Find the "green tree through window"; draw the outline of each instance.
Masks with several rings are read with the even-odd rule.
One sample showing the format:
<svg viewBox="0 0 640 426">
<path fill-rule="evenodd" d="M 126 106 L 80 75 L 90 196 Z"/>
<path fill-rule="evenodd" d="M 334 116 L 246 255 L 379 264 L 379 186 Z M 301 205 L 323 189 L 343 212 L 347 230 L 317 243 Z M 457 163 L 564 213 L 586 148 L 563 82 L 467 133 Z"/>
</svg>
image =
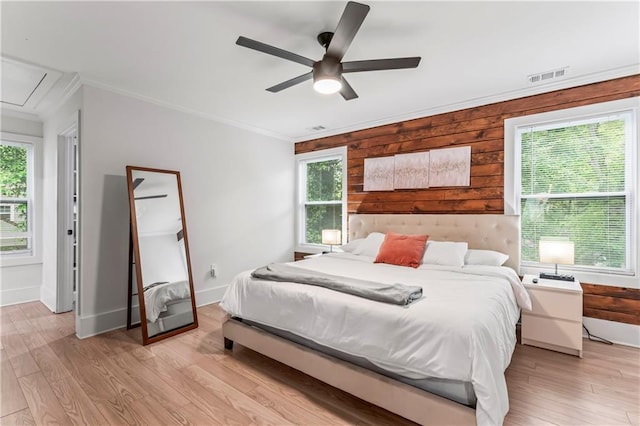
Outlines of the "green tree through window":
<svg viewBox="0 0 640 426">
<path fill-rule="evenodd" d="M 314 244 L 321 244 L 321 229 L 342 229 L 342 195 L 343 168 L 341 159 L 331 159 L 329 160 L 310 162 L 306 162 L 306 189 L 305 212 L 305 243 Z"/>
<path fill-rule="evenodd" d="M 0 246 L 2 252 L 20 251 L 29 249 L 30 241 L 28 233 L 29 229 L 28 216 L 28 197 L 29 149 L 21 144 L 16 144 L 1 142 L 0 147 L 0 201 L 1 211 L 0 224 L 2 235 Z"/>
<path fill-rule="evenodd" d="M 625 182 L 625 149 L 629 116 L 611 116 L 607 115 L 578 122 L 568 122 L 545 126 L 537 126 L 521 129 L 521 193 L 520 198 L 522 222 L 522 260 L 535 262 L 539 260 L 538 244 L 541 237 L 563 237 L 575 243 L 575 265 L 622 269 L 628 269 L 627 197 Z"/>
</svg>

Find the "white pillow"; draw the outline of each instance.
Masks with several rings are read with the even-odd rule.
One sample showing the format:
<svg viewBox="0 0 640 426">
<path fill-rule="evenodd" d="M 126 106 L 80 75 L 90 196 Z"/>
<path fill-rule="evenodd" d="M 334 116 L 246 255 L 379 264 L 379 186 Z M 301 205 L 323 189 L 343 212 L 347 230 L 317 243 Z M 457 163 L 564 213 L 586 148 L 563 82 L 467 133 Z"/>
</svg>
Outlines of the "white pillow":
<svg viewBox="0 0 640 426">
<path fill-rule="evenodd" d="M 503 253 L 491 250 L 469 249 L 466 254 L 464 261 L 465 265 L 475 265 L 498 266 L 502 266 L 509 258 L 509 256 Z"/>
<path fill-rule="evenodd" d="M 423 264 L 430 264 L 452 266 L 463 266 L 465 257 L 468 247 L 468 243 L 464 242 L 450 242 L 428 241 L 427 246 L 422 261 Z"/>
<path fill-rule="evenodd" d="M 372 257 L 376 257 L 383 242 L 385 237 L 385 234 L 374 232 L 366 237 L 358 246 L 354 251 L 353 254 L 367 256 Z"/>
<path fill-rule="evenodd" d="M 351 253 L 355 251 L 364 240 L 365 239 L 355 239 L 344 245 L 340 246 L 340 247 L 344 252 Z"/>
</svg>

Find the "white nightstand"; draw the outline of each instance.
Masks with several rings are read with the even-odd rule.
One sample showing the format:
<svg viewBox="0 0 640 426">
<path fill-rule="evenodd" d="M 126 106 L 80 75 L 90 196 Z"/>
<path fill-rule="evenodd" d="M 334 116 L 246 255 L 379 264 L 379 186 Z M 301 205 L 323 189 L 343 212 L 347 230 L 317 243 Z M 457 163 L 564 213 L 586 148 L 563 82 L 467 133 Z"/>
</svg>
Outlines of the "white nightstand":
<svg viewBox="0 0 640 426">
<path fill-rule="evenodd" d="M 526 344 L 582 357 L 582 332 L 583 292 L 578 280 L 572 282 L 556 280 L 541 279 L 536 275 L 524 275 L 523 283 L 527 289 L 532 301 L 532 311 L 522 310 L 522 319 L 521 338 L 522 344 Z M 534 278 L 538 279 L 538 283 L 532 283 Z"/>
</svg>

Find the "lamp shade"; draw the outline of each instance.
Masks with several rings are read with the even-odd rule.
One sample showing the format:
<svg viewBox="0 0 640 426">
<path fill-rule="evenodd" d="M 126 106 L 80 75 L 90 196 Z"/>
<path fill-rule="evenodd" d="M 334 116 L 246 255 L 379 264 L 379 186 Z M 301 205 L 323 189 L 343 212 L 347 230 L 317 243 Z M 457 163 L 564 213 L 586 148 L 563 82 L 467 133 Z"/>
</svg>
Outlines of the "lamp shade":
<svg viewBox="0 0 640 426">
<path fill-rule="evenodd" d="M 574 244 L 572 241 L 560 240 L 539 240 L 539 258 L 541 263 L 550 263 L 571 265 L 574 264 Z"/>
<path fill-rule="evenodd" d="M 331 245 L 337 245 L 341 244 L 341 231 L 336 229 L 323 229 L 322 232 L 322 244 Z"/>
</svg>

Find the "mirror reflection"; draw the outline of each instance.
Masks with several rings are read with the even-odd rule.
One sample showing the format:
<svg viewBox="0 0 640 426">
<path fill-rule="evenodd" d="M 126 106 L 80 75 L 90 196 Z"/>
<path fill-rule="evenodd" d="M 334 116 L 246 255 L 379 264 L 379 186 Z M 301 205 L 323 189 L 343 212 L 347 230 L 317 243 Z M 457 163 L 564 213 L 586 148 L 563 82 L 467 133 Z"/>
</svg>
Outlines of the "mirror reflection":
<svg viewBox="0 0 640 426">
<path fill-rule="evenodd" d="M 197 327 L 197 322 L 190 269 L 186 228 L 183 213 L 179 172 L 132 167 L 128 165 L 127 170 L 132 218 L 133 243 L 136 262 L 136 275 L 141 316 L 146 318 L 142 325 L 144 344 Z"/>
</svg>

